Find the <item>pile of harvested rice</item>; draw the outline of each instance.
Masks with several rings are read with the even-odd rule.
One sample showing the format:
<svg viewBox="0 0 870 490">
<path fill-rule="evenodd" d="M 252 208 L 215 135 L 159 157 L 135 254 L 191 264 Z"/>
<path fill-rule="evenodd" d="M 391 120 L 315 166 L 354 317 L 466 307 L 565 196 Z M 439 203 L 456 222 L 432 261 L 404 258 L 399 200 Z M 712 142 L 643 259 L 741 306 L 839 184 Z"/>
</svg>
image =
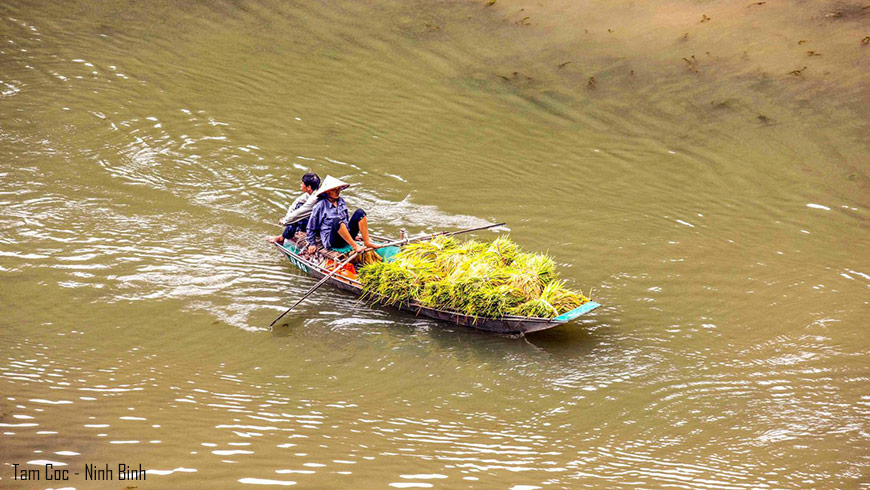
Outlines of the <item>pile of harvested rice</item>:
<svg viewBox="0 0 870 490">
<path fill-rule="evenodd" d="M 566 289 L 563 281 L 559 280 L 552 259 L 545 255 L 522 252 L 517 244 L 506 237 L 500 237 L 489 244 L 472 240 L 461 242 L 451 237 L 439 237 L 430 241 L 406 245 L 393 261 L 369 265 L 360 269 L 359 278 L 367 298 L 390 304 L 397 304 L 414 300 L 428 307 L 451 310 L 474 316 L 500 317 L 506 315 L 515 315 L 550 318 L 571 310 L 590 300 L 584 296 Z"/>
</svg>

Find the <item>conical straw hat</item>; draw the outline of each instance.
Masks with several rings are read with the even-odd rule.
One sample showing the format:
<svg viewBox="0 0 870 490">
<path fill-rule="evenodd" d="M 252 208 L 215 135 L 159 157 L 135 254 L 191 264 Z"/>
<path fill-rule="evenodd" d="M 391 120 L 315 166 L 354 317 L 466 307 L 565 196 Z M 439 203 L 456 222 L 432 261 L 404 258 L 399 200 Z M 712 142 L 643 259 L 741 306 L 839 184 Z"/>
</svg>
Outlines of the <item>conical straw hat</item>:
<svg viewBox="0 0 870 490">
<path fill-rule="evenodd" d="M 320 187 L 317 192 L 318 196 L 324 193 L 329 190 L 338 188 L 343 190 L 344 189 L 350 187 L 350 184 L 346 183 L 339 179 L 331 176 L 328 174 L 322 182 Z"/>
</svg>

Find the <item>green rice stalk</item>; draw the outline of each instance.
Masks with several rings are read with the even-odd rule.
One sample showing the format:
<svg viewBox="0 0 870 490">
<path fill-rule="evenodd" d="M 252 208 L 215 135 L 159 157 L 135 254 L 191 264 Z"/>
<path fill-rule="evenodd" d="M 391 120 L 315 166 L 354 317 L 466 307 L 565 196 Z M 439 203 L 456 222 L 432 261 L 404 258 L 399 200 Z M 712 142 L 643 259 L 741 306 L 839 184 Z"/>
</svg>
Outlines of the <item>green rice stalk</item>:
<svg viewBox="0 0 870 490">
<path fill-rule="evenodd" d="M 514 261 L 520 253 L 519 246 L 515 243 L 507 236 L 500 236 L 490 244 L 486 251 L 486 253 L 494 256 L 501 265 L 509 265 L 514 262 Z"/>
<path fill-rule="evenodd" d="M 453 249 L 459 246 L 459 242 L 456 238 L 448 236 L 442 236 L 432 239 L 431 243 L 441 251 Z"/>
<path fill-rule="evenodd" d="M 486 249 L 486 245 L 478 242 L 472 239 L 465 242 L 463 244 L 443 249 L 436 259 L 436 264 L 439 269 L 448 274 L 461 267 L 467 260 L 476 256 L 481 252 Z"/>
<path fill-rule="evenodd" d="M 580 306 L 588 301 L 588 299 L 579 294 L 569 290 L 564 287 L 564 281 L 556 280 L 546 285 L 541 295 L 541 299 L 546 301 L 556 309 L 559 314 L 564 313 Z"/>
<path fill-rule="evenodd" d="M 501 317 L 507 314 L 551 318 L 577 307 L 589 300 L 580 294 L 565 289 L 564 282 L 558 280 L 553 260 L 545 255 L 525 253 L 507 237 L 500 237 L 489 244 L 470 240 L 461 243 L 450 237 L 440 237 L 431 241 L 406 245 L 393 262 L 372 264 L 360 269 L 359 278 L 366 297 L 388 304 L 399 304 L 415 300 L 428 307 L 450 310 L 472 316 Z"/>
<path fill-rule="evenodd" d="M 510 310 L 512 314 L 523 316 L 527 316 L 545 318 L 555 318 L 559 313 L 556 308 L 544 299 L 538 298 L 523 303 L 517 307 Z"/>
<path fill-rule="evenodd" d="M 496 288 L 498 294 L 499 294 L 505 298 L 505 306 L 506 308 L 505 313 L 507 313 L 509 309 L 515 308 L 524 302 L 528 300 L 523 291 L 519 290 L 508 284 L 502 284 Z"/>
<path fill-rule="evenodd" d="M 358 279 L 363 287 L 364 297 L 371 297 L 372 294 L 377 292 L 380 284 L 381 275 L 385 264 L 384 262 L 378 262 L 362 267 L 358 272 Z"/>
<path fill-rule="evenodd" d="M 394 262 L 384 264 L 380 276 L 377 293 L 385 303 L 395 305 L 412 300 L 419 296 L 421 286 L 415 275 L 400 264 Z"/>
<path fill-rule="evenodd" d="M 513 290 L 518 291 L 520 296 L 528 299 L 532 299 L 540 297 L 544 287 L 543 281 L 536 272 L 526 269 L 520 269 L 512 268 L 508 274 L 507 283 Z"/>
<path fill-rule="evenodd" d="M 471 239 L 464 242 L 456 248 L 463 251 L 467 255 L 476 255 L 482 253 L 489 246 L 485 243 L 479 242 L 473 239 Z"/>
<path fill-rule="evenodd" d="M 406 245 L 401 250 L 395 257 L 395 261 L 406 260 L 414 260 L 418 261 L 423 260 L 434 260 L 439 251 L 437 247 L 433 246 L 431 242 L 420 242 Z"/>
<path fill-rule="evenodd" d="M 425 283 L 422 289 L 419 299 L 424 305 L 437 308 L 452 304 L 453 285 L 449 280 L 443 279 L 437 279 Z"/>
<path fill-rule="evenodd" d="M 450 250 L 456 248 L 458 244 L 457 240 L 452 237 L 436 237 L 433 240 L 409 244 L 403 247 L 401 251 L 396 256 L 396 260 L 411 259 L 433 261 L 438 255 L 446 250 Z"/>
<path fill-rule="evenodd" d="M 532 272 L 538 276 L 543 284 L 545 285 L 558 278 L 558 275 L 555 269 L 555 264 L 551 258 L 542 254 L 537 254 L 521 253 L 516 259 L 515 267 L 528 270 Z"/>
<path fill-rule="evenodd" d="M 472 289 L 465 295 L 462 311 L 468 315 L 475 316 L 480 316 L 501 317 L 506 313 L 507 309 L 505 297 L 495 288 L 488 287 L 484 285 Z"/>
<path fill-rule="evenodd" d="M 423 281 L 440 274 L 436 271 L 434 261 L 416 256 L 407 256 L 405 257 L 401 257 L 391 263 L 396 265 L 395 266 L 403 268 L 412 273 L 418 280 Z"/>
</svg>

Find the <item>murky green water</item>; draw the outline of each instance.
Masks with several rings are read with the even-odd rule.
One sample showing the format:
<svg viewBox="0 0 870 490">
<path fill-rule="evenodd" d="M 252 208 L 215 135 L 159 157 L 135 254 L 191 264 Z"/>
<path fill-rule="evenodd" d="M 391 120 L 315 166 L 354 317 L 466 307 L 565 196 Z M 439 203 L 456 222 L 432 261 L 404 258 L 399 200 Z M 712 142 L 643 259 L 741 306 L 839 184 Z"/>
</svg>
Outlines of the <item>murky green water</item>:
<svg viewBox="0 0 870 490">
<path fill-rule="evenodd" d="M 0 436 L 0 488 L 125 488 L 128 481 L 95 482 L 76 476 L 64 483 L 13 481 L 12 463 L 35 469 L 50 461 L 82 473 L 85 463 L 141 465 L 150 472 L 138 488 L 222 488 L 295 483 L 297 488 L 865 488 L 870 478 L 870 363 L 868 353 L 870 92 L 867 88 L 870 10 L 849 2 L 752 3 L 559 1 L 540 5 L 501 0 L 489 8 L 482 2 L 61 2 L 6 2 L 0 5 Z M 552 253 L 570 284 L 605 305 L 579 322 L 521 339 L 492 336 L 357 304 L 353 298 L 325 287 L 290 316 L 290 327 L 269 332 L 268 322 L 313 284 L 264 243 L 307 169 L 359 183 L 347 200 L 365 209 L 381 234 L 460 228 L 504 220 L 524 248 Z"/>
</svg>

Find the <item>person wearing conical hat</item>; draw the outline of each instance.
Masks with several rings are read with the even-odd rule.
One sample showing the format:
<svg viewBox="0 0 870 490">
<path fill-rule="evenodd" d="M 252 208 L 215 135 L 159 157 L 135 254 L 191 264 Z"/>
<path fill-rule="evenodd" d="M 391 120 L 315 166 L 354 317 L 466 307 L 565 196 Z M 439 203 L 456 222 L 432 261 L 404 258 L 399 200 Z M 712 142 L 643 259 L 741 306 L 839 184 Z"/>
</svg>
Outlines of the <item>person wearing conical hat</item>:
<svg viewBox="0 0 870 490">
<path fill-rule="evenodd" d="M 335 249 L 350 246 L 356 252 L 362 251 L 366 247 L 375 249 L 380 247 L 370 240 L 366 212 L 362 209 L 358 209 L 350 216 L 344 199 L 340 195 L 341 191 L 351 185 L 331 176 L 327 176 L 322 182 L 320 188 L 317 192 L 318 200 L 311 213 L 307 228 L 307 238 L 310 245 L 308 249 L 309 255 L 316 250 L 316 239 L 319 238 L 324 247 L 328 249 Z M 358 237 L 362 238 L 364 246 L 359 245 L 356 241 Z"/>
<path fill-rule="evenodd" d="M 282 226 L 286 226 L 282 235 L 267 238 L 270 243 L 282 244 L 285 239 L 293 239 L 298 231 L 306 231 L 307 227 L 308 219 L 318 199 L 316 193 L 320 186 L 320 177 L 315 173 L 307 173 L 302 176 L 300 184 L 300 189 L 303 193 L 294 200 L 289 207 L 285 216 L 278 222 Z"/>
</svg>

